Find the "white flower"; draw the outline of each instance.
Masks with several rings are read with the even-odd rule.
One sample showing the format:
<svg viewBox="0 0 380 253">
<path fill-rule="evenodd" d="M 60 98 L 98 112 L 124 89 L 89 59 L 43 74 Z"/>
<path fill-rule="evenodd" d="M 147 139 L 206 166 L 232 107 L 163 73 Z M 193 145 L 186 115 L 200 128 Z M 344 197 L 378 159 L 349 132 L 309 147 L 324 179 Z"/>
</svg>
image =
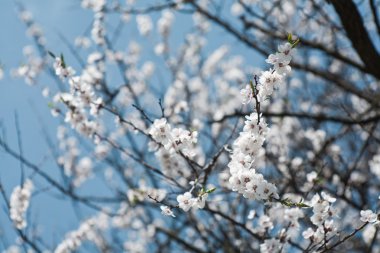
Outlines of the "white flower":
<svg viewBox="0 0 380 253">
<path fill-rule="evenodd" d="M 98 12 L 101 11 L 106 4 L 106 0 L 82 0 L 81 6 L 84 8 L 92 9 L 94 12 Z"/>
<path fill-rule="evenodd" d="M 266 60 L 267 63 L 271 64 L 275 65 L 274 64 L 278 62 L 278 56 L 275 54 L 270 54 Z"/>
<path fill-rule="evenodd" d="M 170 135 L 170 126 L 167 122 L 165 118 L 160 118 L 162 119 L 155 120 L 150 130 L 149 129 L 149 133 L 155 141 L 156 141 L 163 144 L 163 145 L 167 144 L 170 140 L 169 141 Z"/>
<path fill-rule="evenodd" d="M 155 46 L 154 51 L 156 55 L 162 55 L 167 49 L 166 50 L 166 45 L 163 43 L 159 43 Z"/>
<path fill-rule="evenodd" d="M 360 217 L 361 215 L 360 219 L 361 221 L 366 222 L 373 223 L 377 221 L 377 214 L 372 212 L 371 210 L 361 210 L 360 213 Z"/>
<path fill-rule="evenodd" d="M 199 198 L 196 198 L 193 204 L 194 207 L 201 209 L 203 209 L 205 205 L 206 199 L 208 198 L 208 194 L 206 193 L 205 193 L 200 196 L 197 197 Z"/>
<path fill-rule="evenodd" d="M 103 237 L 99 233 L 99 232 L 108 228 L 108 216 L 103 213 L 99 213 L 98 215 L 88 219 L 82 222 L 77 230 L 72 231 L 67 234 L 65 239 L 58 245 L 54 251 L 54 253 L 68 253 L 76 251 L 82 244 L 84 240 L 88 240 L 93 242 L 97 244 L 103 243 Z"/>
<path fill-rule="evenodd" d="M 100 15 L 95 15 L 95 19 L 91 30 L 91 37 L 96 44 L 99 45 L 104 45 L 106 41 L 105 42 L 106 29 L 105 29 L 103 17 L 102 13 L 96 13 Z"/>
<path fill-rule="evenodd" d="M 312 182 L 317 179 L 318 175 L 315 171 L 311 171 L 313 172 L 308 173 L 306 176 L 308 182 Z"/>
<path fill-rule="evenodd" d="M 275 239 L 266 239 L 263 244 L 260 244 L 260 252 L 263 253 L 275 253 L 280 252 L 280 250 L 282 245 L 279 240 Z"/>
<path fill-rule="evenodd" d="M 251 85 L 246 85 L 246 87 L 245 88 L 240 90 L 240 93 L 242 97 L 242 104 L 248 104 L 251 100 L 253 97 L 252 90 L 250 86 Z"/>
<path fill-rule="evenodd" d="M 256 211 L 255 210 L 251 210 L 248 215 L 247 218 L 247 219 L 251 220 L 254 219 L 255 215 L 256 215 Z"/>
<path fill-rule="evenodd" d="M 292 50 L 292 45 L 290 43 L 286 43 L 282 45 L 279 45 L 278 47 L 278 51 L 283 55 L 281 55 L 283 59 L 285 59 L 289 61 L 291 61 L 294 50 L 293 48 Z"/>
<path fill-rule="evenodd" d="M 14 189 L 11 195 L 10 200 L 10 217 L 14 224 L 17 229 L 22 229 L 26 227 L 27 223 L 25 219 L 25 214 L 29 205 L 30 198 L 31 196 L 31 192 L 33 188 L 33 184 L 31 180 L 27 179 L 22 186 L 23 187 L 18 186 Z"/>
<path fill-rule="evenodd" d="M 178 204 L 179 202 L 179 207 L 185 211 L 185 212 L 189 211 L 189 210 L 193 205 L 195 201 L 195 199 L 193 199 L 191 193 L 189 192 L 187 192 L 182 195 L 178 195 L 177 198 Z"/>
<path fill-rule="evenodd" d="M 80 36 L 76 38 L 75 39 L 74 43 L 76 47 L 87 49 L 88 48 L 91 46 L 91 41 L 88 37 Z"/>
<path fill-rule="evenodd" d="M 272 95 L 274 88 L 280 84 L 282 80 L 282 76 L 276 71 L 274 71 L 271 69 L 268 71 L 263 71 L 259 78 L 258 94 L 260 101 L 264 101 L 267 97 Z"/>
<path fill-rule="evenodd" d="M 161 213 L 167 216 L 169 216 L 176 217 L 170 208 L 170 207 L 163 205 L 160 206 L 161 212 Z"/>
<path fill-rule="evenodd" d="M 168 35 L 170 31 L 170 27 L 172 24 L 174 20 L 174 15 L 171 11 L 167 10 L 165 10 L 164 12 L 163 10 L 162 16 L 158 21 L 157 25 L 159 33 L 163 36 L 167 36 Z"/>
<path fill-rule="evenodd" d="M 336 200 L 337 199 L 324 192 L 321 192 L 321 194 L 322 198 L 331 203 L 334 203 Z"/>
<path fill-rule="evenodd" d="M 314 234 L 314 230 L 313 229 L 309 227 L 308 229 L 302 232 L 302 236 L 306 239 L 312 238 Z"/>
<path fill-rule="evenodd" d="M 61 78 L 62 79 L 73 76 L 75 73 L 75 71 L 69 66 L 65 66 L 63 61 L 62 61 L 61 57 L 56 57 L 53 66 L 55 70 L 55 74 Z"/>
<path fill-rule="evenodd" d="M 74 182 L 73 182 L 76 187 L 80 185 L 89 178 L 92 174 L 92 170 L 93 166 L 92 161 L 89 157 L 83 157 L 78 163 L 74 169 L 75 177 Z"/>
<path fill-rule="evenodd" d="M 278 74 L 282 75 L 286 75 L 290 73 L 291 72 L 291 68 L 288 64 L 291 62 L 289 61 L 284 58 L 285 59 L 279 59 L 277 63 L 274 64 L 274 68 Z"/>
<path fill-rule="evenodd" d="M 290 62 L 292 58 L 292 55 L 293 51 L 291 47 L 291 44 L 287 43 L 283 45 L 280 45 L 278 48 L 279 52 L 275 54 L 271 54 L 266 61 L 268 63 L 274 65 L 274 68 L 276 72 L 280 75 L 286 75 L 290 73 L 291 69 L 289 65 Z"/>
<path fill-rule="evenodd" d="M 138 29 L 141 35 L 146 36 L 150 33 L 153 28 L 153 24 L 151 19 L 150 16 L 146 15 L 138 15 L 136 18 L 137 26 L 138 24 Z"/>
<path fill-rule="evenodd" d="M 379 178 L 380 178 L 380 153 L 373 156 L 373 157 L 371 161 L 369 161 L 369 163 L 370 171 L 374 174 Z"/>
<path fill-rule="evenodd" d="M 236 2 L 232 4 L 231 7 L 231 14 L 235 16 L 239 16 L 240 15 L 244 12 L 244 8 L 243 7 L 240 3 Z"/>
</svg>

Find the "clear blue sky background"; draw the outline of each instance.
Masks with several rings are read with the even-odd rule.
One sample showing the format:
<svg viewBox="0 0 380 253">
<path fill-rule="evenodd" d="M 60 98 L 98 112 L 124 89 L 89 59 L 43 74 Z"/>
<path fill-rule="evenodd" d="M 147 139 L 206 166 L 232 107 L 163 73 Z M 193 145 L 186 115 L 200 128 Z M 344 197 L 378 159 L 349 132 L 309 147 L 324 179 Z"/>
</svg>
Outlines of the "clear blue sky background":
<svg viewBox="0 0 380 253">
<path fill-rule="evenodd" d="M 57 168 L 48 156 L 48 148 L 45 142 L 42 127 L 47 127 L 47 134 L 55 139 L 56 133 L 57 119 L 51 117 L 47 104 L 47 100 L 41 96 L 42 84 L 46 84 L 53 87 L 51 79 L 45 76 L 39 79 L 39 84 L 35 87 L 28 86 L 22 79 L 15 79 L 10 76 L 10 71 L 24 61 L 22 51 L 24 46 L 33 44 L 31 39 L 25 33 L 25 26 L 18 18 L 14 0 L 0 0 L 0 61 L 3 65 L 5 70 L 5 77 L 0 82 L 0 118 L 3 127 L 6 131 L 7 141 L 13 149 L 18 150 L 15 123 L 15 113 L 17 112 L 19 119 L 24 156 L 34 163 L 39 165 L 51 175 L 57 175 Z M 22 2 L 26 9 L 32 12 L 36 22 L 42 26 L 50 49 L 54 52 L 62 52 L 69 56 L 68 50 L 57 34 L 64 34 L 71 42 L 78 35 L 82 34 L 91 23 L 92 19 L 92 12 L 79 9 L 80 1 L 76 0 L 23 0 Z M 58 200 L 50 195 L 37 193 L 33 198 L 29 220 L 40 225 L 43 236 L 49 243 L 54 244 L 62 240 L 62 235 L 78 226 L 77 219 L 69 202 Z M 20 183 L 20 163 L 2 151 L 0 151 L 0 180 L 9 196 L 13 188 Z M 0 215 L 0 232 L 6 235 L 0 239 L 0 252 L 5 247 L 14 243 L 16 236 L 4 211 Z M 225 42 L 233 42 L 232 38 L 221 38 L 221 30 L 216 30 L 211 33 L 208 47 L 216 48 Z M 176 23 L 173 31 L 175 44 L 181 42 L 185 31 L 183 24 L 190 21 L 182 21 Z M 245 55 L 247 59 L 252 59 L 247 63 L 258 67 L 257 55 L 246 51 L 244 47 L 234 47 L 233 52 Z M 137 34 L 136 26 L 132 25 L 123 35 L 131 37 L 141 43 L 146 44 Z M 37 188 L 48 185 L 43 180 L 39 179 L 34 182 Z M 118 42 L 120 50 L 126 50 L 127 44 L 122 39 Z M 95 183 L 86 188 L 90 192 L 98 188 Z M 4 209 L 4 202 L 1 198 L 0 205 Z M 7 245 L 3 245 L 1 241 L 5 241 Z M 28 169 L 27 177 L 31 175 Z M 146 53 L 152 55 L 152 51 Z"/>
</svg>

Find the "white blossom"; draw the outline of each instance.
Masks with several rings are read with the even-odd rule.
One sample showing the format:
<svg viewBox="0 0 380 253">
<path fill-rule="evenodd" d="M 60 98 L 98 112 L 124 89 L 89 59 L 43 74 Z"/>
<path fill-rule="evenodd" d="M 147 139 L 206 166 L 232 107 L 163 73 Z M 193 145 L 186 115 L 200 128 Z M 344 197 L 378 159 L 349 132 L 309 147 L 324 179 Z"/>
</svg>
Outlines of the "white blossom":
<svg viewBox="0 0 380 253">
<path fill-rule="evenodd" d="M 105 213 L 101 213 L 97 215 L 82 222 L 77 230 L 72 231 L 67 234 L 65 239 L 58 245 L 54 251 L 54 253 L 68 253 L 76 251 L 80 247 L 84 241 L 88 240 L 93 242 L 100 248 L 104 247 L 103 237 L 99 235 L 99 232 L 108 228 L 108 217 Z"/>
<path fill-rule="evenodd" d="M 242 97 L 242 104 L 246 104 L 250 103 L 253 97 L 252 87 L 251 89 L 250 85 L 246 85 L 246 87 L 245 88 L 240 90 L 240 93 Z"/>
<path fill-rule="evenodd" d="M 150 33 L 153 28 L 153 24 L 151 19 L 150 16 L 146 15 L 138 15 L 136 18 L 136 20 L 140 34 L 144 36 L 146 36 Z"/>
<path fill-rule="evenodd" d="M 379 153 L 375 155 L 374 155 L 372 159 L 369 161 L 369 165 L 370 171 L 374 174 L 379 178 L 380 178 L 380 153 Z"/>
<path fill-rule="evenodd" d="M 372 223 L 376 222 L 378 218 L 377 217 L 378 215 L 377 214 L 372 212 L 372 210 L 361 210 L 360 213 L 360 220 L 364 222 L 367 222 Z"/>
<path fill-rule="evenodd" d="M 22 186 L 17 186 L 13 191 L 10 198 L 10 217 L 14 224 L 17 229 L 22 229 L 26 228 L 27 224 L 27 222 L 25 218 L 25 214 L 29 206 L 30 201 L 31 193 L 33 189 L 33 184 L 31 180 L 27 179 Z"/>
<path fill-rule="evenodd" d="M 57 57 L 56 56 L 55 61 L 53 66 L 55 70 L 55 74 L 62 79 L 70 77 L 74 75 L 75 73 L 75 71 L 70 66 L 66 66 L 61 57 Z"/>
<path fill-rule="evenodd" d="M 177 196 L 177 201 L 179 204 L 179 208 L 186 212 L 191 208 L 196 200 L 193 198 L 191 193 L 189 192 L 185 192 L 184 194 L 180 195 Z"/>
<path fill-rule="evenodd" d="M 162 12 L 162 16 L 161 17 L 158 21 L 157 26 L 159 33 L 163 36 L 168 36 L 169 32 L 170 32 L 170 28 L 173 22 L 175 17 L 173 13 L 171 11 L 167 10 L 166 10 Z"/>
<path fill-rule="evenodd" d="M 161 213 L 167 216 L 169 216 L 176 217 L 173 212 L 170 208 L 170 207 L 163 205 L 160 206 L 161 212 Z"/>
<path fill-rule="evenodd" d="M 265 240 L 263 244 L 260 244 L 260 252 L 263 253 L 276 253 L 280 252 L 282 245 L 279 240 L 272 238 L 273 239 L 269 239 Z"/>
</svg>

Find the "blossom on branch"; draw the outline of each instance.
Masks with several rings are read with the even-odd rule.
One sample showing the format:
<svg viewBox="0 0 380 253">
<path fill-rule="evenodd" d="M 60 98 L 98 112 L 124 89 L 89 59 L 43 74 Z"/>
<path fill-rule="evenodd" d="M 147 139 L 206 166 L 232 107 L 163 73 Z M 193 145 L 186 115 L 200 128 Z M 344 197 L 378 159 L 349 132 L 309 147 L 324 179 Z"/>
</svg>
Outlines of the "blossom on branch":
<svg viewBox="0 0 380 253">
<path fill-rule="evenodd" d="M 14 224 L 17 229 L 22 229 L 26 228 L 27 224 L 27 222 L 25 218 L 25 214 L 29 206 L 30 202 L 31 193 L 33 189 L 33 184 L 31 180 L 27 179 L 22 186 L 17 186 L 13 191 L 10 198 L 10 217 Z"/>
</svg>

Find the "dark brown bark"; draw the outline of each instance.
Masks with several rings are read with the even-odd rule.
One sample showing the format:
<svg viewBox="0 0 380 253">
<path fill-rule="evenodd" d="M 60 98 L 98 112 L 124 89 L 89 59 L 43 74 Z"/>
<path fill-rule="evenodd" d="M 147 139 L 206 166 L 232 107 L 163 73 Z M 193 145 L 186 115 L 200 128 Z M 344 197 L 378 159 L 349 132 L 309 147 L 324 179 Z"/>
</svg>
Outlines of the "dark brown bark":
<svg viewBox="0 0 380 253">
<path fill-rule="evenodd" d="M 370 73 L 377 78 L 380 78 L 380 55 L 377 51 L 364 25 L 364 22 L 355 4 L 352 0 L 330 0 L 340 18 L 340 20 L 346 32 L 347 36 L 350 40 L 355 50 L 365 65 L 369 73 Z"/>
</svg>

